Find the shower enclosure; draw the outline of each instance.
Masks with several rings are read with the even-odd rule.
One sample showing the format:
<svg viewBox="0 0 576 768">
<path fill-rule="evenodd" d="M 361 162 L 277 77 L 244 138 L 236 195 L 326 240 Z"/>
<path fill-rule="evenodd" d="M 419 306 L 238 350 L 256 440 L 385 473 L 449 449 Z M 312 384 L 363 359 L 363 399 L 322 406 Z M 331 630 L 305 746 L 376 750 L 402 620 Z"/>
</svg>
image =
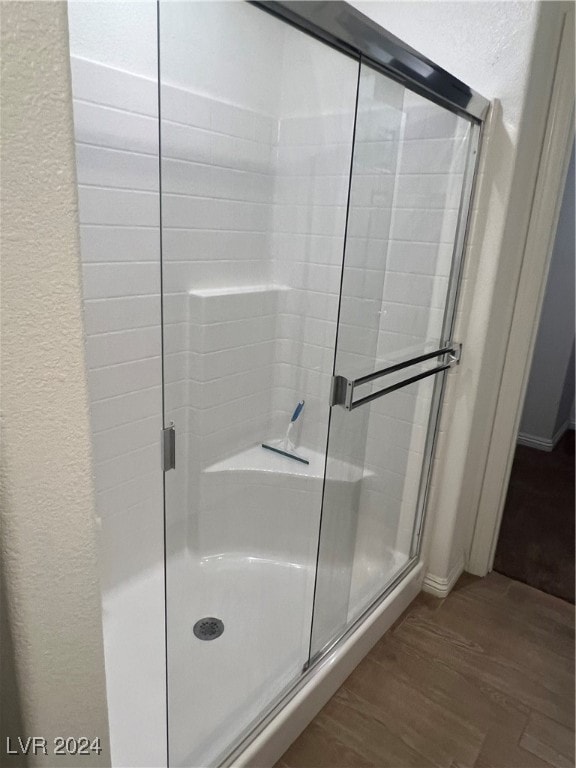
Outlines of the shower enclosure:
<svg viewBox="0 0 576 768">
<path fill-rule="evenodd" d="M 458 360 L 459 348 L 450 339 L 462 241 L 478 139 L 478 121 L 420 88 L 416 92 L 374 60 L 318 39 L 318 32 L 362 19 L 347 8 L 336 10 L 331 4 L 205 5 L 159 3 L 161 165 L 165 420 L 176 441 L 176 467 L 166 473 L 168 681 L 170 759 L 176 765 L 219 763 L 242 734 L 417 560 L 428 474 L 444 371 Z M 281 441 L 297 402 L 306 404 L 293 429 L 295 453 L 309 463 L 262 449 L 262 442 Z M 222 629 L 213 619 L 222 621 L 224 633 L 208 643 L 191 634 L 196 622 L 208 619 L 208 639 Z M 426 90 L 435 83 L 424 74 Z"/>
<path fill-rule="evenodd" d="M 145 406 L 163 412 L 164 529 L 168 750 L 170 766 L 221 765 L 257 732 L 265 717 L 306 681 L 313 683 L 315 670 L 418 565 L 433 451 L 446 371 L 460 361 L 460 346 L 452 336 L 462 255 L 481 130 L 488 102 L 344 3 L 159 2 L 157 8 L 158 63 L 155 122 L 158 137 L 154 183 L 137 179 L 150 207 L 139 226 L 158 232 L 159 303 L 138 304 L 140 327 L 157 311 L 161 316 L 161 396 Z M 82 242 L 83 252 L 109 248 L 111 242 L 94 222 Z M 153 265 L 152 247 L 139 231 L 141 253 Z"/>
</svg>

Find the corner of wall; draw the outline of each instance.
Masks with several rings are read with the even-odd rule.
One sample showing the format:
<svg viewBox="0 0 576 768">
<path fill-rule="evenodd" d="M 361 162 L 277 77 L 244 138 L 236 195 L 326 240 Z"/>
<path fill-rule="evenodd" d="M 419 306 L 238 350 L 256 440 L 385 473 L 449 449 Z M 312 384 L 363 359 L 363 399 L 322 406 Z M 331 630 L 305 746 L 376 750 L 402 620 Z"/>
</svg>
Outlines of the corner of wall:
<svg viewBox="0 0 576 768">
<path fill-rule="evenodd" d="M 446 576 L 437 576 L 429 572 L 425 576 L 422 585 L 422 591 L 441 599 L 446 598 L 449 594 L 464 571 L 464 556 L 462 553 L 462 558 L 451 568 Z"/>
</svg>

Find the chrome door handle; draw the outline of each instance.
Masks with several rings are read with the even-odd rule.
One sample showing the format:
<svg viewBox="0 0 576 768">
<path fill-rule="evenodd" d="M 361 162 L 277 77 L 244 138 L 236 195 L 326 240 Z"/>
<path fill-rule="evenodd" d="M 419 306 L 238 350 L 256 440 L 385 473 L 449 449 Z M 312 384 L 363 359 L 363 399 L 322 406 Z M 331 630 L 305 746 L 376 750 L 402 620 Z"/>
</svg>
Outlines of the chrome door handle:
<svg viewBox="0 0 576 768">
<path fill-rule="evenodd" d="M 373 373 L 362 376 L 356 379 L 349 379 L 340 375 L 333 376 L 330 397 L 330 405 L 340 405 L 349 411 L 417 381 L 441 372 L 458 364 L 460 360 L 462 344 L 453 342 L 449 343 L 431 352 L 425 353 L 401 362 L 387 366 Z M 444 361 L 433 369 L 406 378 L 394 384 L 355 400 L 354 393 L 357 387 L 383 377 L 425 361 L 444 356 Z"/>
</svg>

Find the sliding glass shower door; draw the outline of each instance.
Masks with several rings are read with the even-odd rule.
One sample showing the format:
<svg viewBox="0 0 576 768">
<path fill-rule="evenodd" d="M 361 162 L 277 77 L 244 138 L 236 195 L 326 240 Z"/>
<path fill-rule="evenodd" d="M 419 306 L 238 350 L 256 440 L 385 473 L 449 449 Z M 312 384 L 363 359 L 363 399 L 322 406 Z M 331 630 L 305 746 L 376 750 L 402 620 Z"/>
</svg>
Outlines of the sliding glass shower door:
<svg viewBox="0 0 576 768">
<path fill-rule="evenodd" d="M 458 263 L 467 202 L 477 140 L 470 122 L 415 94 L 368 65 L 361 64 L 354 148 L 331 405 L 331 414 L 322 515 L 311 651 L 312 659 L 337 638 L 416 561 L 432 450 L 445 371 L 458 361 L 459 347 L 451 341 Z"/>
<path fill-rule="evenodd" d="M 251 4 L 235 2 L 161 2 L 159 6 L 159 57 L 167 661 L 169 764 L 186 766 L 219 765 L 321 654 L 417 562 L 428 475 L 445 373 L 460 353 L 451 338 L 460 257 L 478 129 L 475 124 L 416 94 L 362 60 L 351 46 L 341 50 Z M 318 15 L 338 4 L 316 3 Z"/>
<path fill-rule="evenodd" d="M 165 473 L 169 763 L 190 766 L 217 764 L 264 710 L 298 678 L 308 659 L 325 458 L 359 63 L 246 2 L 160 2 L 159 10 L 165 423 L 168 461 L 169 441 L 175 437 L 175 468 Z"/>
</svg>

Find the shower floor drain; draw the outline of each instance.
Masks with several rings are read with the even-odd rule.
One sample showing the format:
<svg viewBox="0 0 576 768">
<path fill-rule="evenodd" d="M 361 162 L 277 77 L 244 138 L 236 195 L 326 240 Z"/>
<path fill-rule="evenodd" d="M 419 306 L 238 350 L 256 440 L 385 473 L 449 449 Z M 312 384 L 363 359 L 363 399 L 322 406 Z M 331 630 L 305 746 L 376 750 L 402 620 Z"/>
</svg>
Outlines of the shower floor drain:
<svg viewBox="0 0 576 768">
<path fill-rule="evenodd" d="M 206 617 L 197 621 L 194 625 L 193 630 L 194 634 L 198 639 L 206 641 L 213 640 L 221 636 L 224 631 L 224 624 L 220 619 L 213 617 Z"/>
</svg>

